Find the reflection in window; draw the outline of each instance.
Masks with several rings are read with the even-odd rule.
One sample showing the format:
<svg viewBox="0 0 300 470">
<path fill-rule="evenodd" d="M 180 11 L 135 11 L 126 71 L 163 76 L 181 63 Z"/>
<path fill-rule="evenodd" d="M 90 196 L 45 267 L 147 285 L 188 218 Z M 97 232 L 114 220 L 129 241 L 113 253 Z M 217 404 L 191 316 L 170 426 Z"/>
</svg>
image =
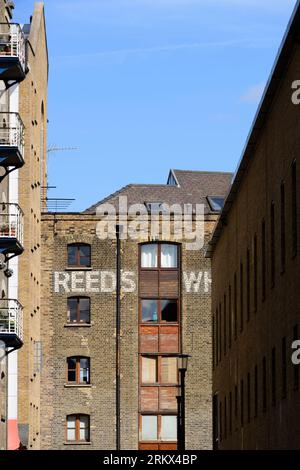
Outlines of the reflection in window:
<svg viewBox="0 0 300 470">
<path fill-rule="evenodd" d="M 67 316 L 68 323 L 90 323 L 90 299 L 82 297 L 72 297 L 68 299 L 68 318 Z"/>
<path fill-rule="evenodd" d="M 69 266 L 80 267 L 90 267 L 91 265 L 91 249 L 90 245 L 82 244 L 75 244 L 73 245 L 69 245 L 68 248 L 68 264 Z"/>
<path fill-rule="evenodd" d="M 68 382 L 76 384 L 90 384 L 90 364 L 89 358 L 81 357 L 70 357 L 67 359 L 68 373 Z"/>
<path fill-rule="evenodd" d="M 158 320 L 158 302 L 155 300 L 142 300 L 142 322 L 157 322 Z"/>
</svg>

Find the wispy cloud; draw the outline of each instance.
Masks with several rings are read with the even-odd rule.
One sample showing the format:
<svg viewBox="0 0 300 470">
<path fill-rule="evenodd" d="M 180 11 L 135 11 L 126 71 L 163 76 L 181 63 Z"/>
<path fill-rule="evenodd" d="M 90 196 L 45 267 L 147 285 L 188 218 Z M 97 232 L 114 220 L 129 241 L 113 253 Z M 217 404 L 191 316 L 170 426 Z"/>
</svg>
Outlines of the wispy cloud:
<svg viewBox="0 0 300 470">
<path fill-rule="evenodd" d="M 222 48 L 226 48 L 242 46 L 247 47 L 261 47 L 263 41 L 264 42 L 272 42 L 273 38 L 265 38 L 264 41 L 261 39 L 258 41 L 245 39 L 205 42 L 201 42 L 177 44 L 158 45 L 156 46 L 120 49 L 87 53 L 67 55 L 65 56 L 54 56 L 50 59 L 53 61 L 66 62 L 64 61 L 73 62 L 82 62 L 82 60 L 95 59 L 95 60 L 108 59 L 125 60 L 128 56 L 145 56 L 149 54 L 175 52 L 179 51 L 192 50 Z"/>
<path fill-rule="evenodd" d="M 261 83 L 252 86 L 248 89 L 245 92 L 240 98 L 242 102 L 247 103 L 254 104 L 258 104 L 263 94 L 265 86 L 265 83 Z"/>
</svg>

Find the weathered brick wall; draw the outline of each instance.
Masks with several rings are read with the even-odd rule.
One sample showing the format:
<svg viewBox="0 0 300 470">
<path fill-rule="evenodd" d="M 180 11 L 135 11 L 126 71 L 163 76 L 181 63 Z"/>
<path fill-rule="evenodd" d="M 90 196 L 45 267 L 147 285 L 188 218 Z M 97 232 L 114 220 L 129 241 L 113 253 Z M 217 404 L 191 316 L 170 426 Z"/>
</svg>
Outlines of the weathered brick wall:
<svg viewBox="0 0 300 470">
<path fill-rule="evenodd" d="M 29 71 L 25 79 L 20 85 L 20 114 L 25 126 L 25 166 L 19 170 L 19 203 L 24 213 L 24 245 L 25 251 L 19 260 L 19 299 L 24 308 L 24 345 L 19 352 L 19 375 L 18 379 L 19 395 L 19 423 L 29 427 L 29 449 L 38 449 L 40 436 L 39 416 L 40 410 L 40 381 L 37 362 L 34 357 L 37 343 L 40 339 L 40 319 L 41 313 L 40 296 L 41 282 L 40 275 L 41 253 L 41 201 L 44 196 L 46 181 L 46 145 L 48 64 L 45 35 L 43 4 L 37 4 L 34 11 L 28 45 L 28 57 Z"/>
<path fill-rule="evenodd" d="M 97 220 L 95 216 L 79 214 L 52 215 L 43 214 L 42 259 L 42 334 L 44 357 L 44 366 L 41 378 L 42 385 L 41 398 L 41 449 L 63 449 L 67 448 L 86 449 L 115 449 L 115 322 L 116 300 L 115 293 L 91 293 L 92 326 L 88 327 L 66 327 L 67 303 L 68 293 L 53 293 L 53 271 L 67 271 L 67 244 L 75 242 L 91 243 L 92 252 L 92 272 L 102 270 L 114 270 L 116 261 L 116 245 L 114 241 L 102 241 L 97 238 L 95 231 Z M 191 284 L 191 293 L 182 292 L 182 336 L 184 352 L 193 355 L 187 375 L 187 447 L 191 449 L 208 449 L 212 447 L 211 389 L 212 385 L 211 368 L 211 334 L 210 291 L 204 292 L 205 281 L 209 287 L 210 261 L 204 258 L 204 251 L 189 251 L 182 249 L 182 270 L 189 272 L 194 271 L 196 275 L 202 270 L 203 274 L 199 291 Z M 138 291 L 122 294 L 121 315 L 121 449 L 138 449 Z M 66 415 L 73 413 L 85 413 L 91 415 L 91 445 L 65 445 L 65 427 Z M 66 387 L 66 357 L 79 354 L 91 357 L 91 387 Z M 138 281 L 138 242 L 146 240 L 142 239 L 137 242 L 128 240 L 121 242 L 122 269 L 134 272 Z M 206 222 L 206 238 L 208 239 L 215 222 L 215 216 Z"/>
<path fill-rule="evenodd" d="M 234 273 L 237 272 L 238 286 L 238 336 L 225 358 L 223 345 L 221 362 L 214 371 L 213 390 L 219 394 L 223 409 L 222 421 L 223 437 L 221 449 L 278 449 L 299 448 L 300 420 L 300 408 L 299 391 L 294 391 L 293 376 L 293 366 L 291 360 L 293 329 L 297 323 L 300 329 L 299 252 L 296 257 L 292 257 L 292 224 L 291 167 L 293 160 L 297 158 L 297 177 L 300 182 L 300 162 L 299 158 L 300 134 L 300 108 L 291 103 L 291 83 L 300 77 L 300 49 L 297 45 L 257 147 L 252 156 L 252 161 L 232 208 L 212 260 L 213 294 L 213 310 L 214 314 L 220 302 L 224 313 L 224 293 L 228 294 L 229 285 L 233 288 Z M 281 274 L 280 259 L 281 247 L 280 224 L 280 187 L 283 180 L 285 184 L 286 198 L 286 271 Z M 262 301 L 262 268 L 261 225 L 264 218 L 266 223 L 266 255 L 267 262 L 266 285 L 266 300 Z M 270 213 L 272 200 L 275 205 L 275 287 L 271 286 L 271 236 Z M 253 298 L 254 273 L 253 240 L 256 233 L 258 242 L 258 307 L 255 313 Z M 229 434 L 229 394 L 233 392 L 236 384 L 239 392 L 237 421 L 233 418 L 233 431 Z M 282 363 L 281 350 L 282 338 L 286 338 L 287 350 L 287 397 L 282 399 Z M 250 321 L 246 320 L 246 266 L 247 248 L 251 254 L 250 303 Z M 241 261 L 244 267 L 244 331 L 240 333 L 240 301 L 239 274 Z M 271 352 L 276 347 L 276 404 L 272 406 L 271 380 Z M 265 355 L 267 363 L 267 410 L 262 412 L 262 360 Z M 258 416 L 254 417 L 254 370 L 256 363 L 258 367 Z M 241 426 L 240 380 L 244 380 L 244 425 Z M 225 395 L 227 399 L 227 439 L 224 439 L 224 407 Z M 250 372 L 250 421 L 248 423 L 247 376 Z M 300 191 L 298 190 L 298 212 L 300 205 Z M 222 333 L 224 326 L 224 315 L 222 321 Z"/>
</svg>

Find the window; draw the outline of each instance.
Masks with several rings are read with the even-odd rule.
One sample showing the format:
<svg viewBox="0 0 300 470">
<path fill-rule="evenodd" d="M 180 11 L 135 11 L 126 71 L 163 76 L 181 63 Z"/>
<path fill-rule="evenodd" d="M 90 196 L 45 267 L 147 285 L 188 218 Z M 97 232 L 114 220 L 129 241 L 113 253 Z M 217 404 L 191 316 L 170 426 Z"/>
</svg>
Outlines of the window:
<svg viewBox="0 0 300 470">
<path fill-rule="evenodd" d="M 68 383 L 81 384 L 90 384 L 90 359 L 85 357 L 69 357 L 67 360 L 67 372 L 68 374 L 67 379 Z"/>
<path fill-rule="evenodd" d="M 263 407 L 263 411 L 266 412 L 267 406 L 267 374 L 266 361 L 266 357 L 263 358 L 262 367 L 262 392 L 263 404 L 262 402 Z"/>
<path fill-rule="evenodd" d="M 177 301 L 175 300 L 161 300 L 161 321 L 164 322 L 176 322 L 178 321 L 177 316 Z"/>
<path fill-rule="evenodd" d="M 177 358 L 175 357 L 161 357 L 160 362 L 160 383 L 163 384 L 175 384 L 178 382 L 178 378 L 177 373 L 178 375 Z"/>
<path fill-rule="evenodd" d="M 232 292 L 231 285 L 229 285 L 229 289 L 228 296 L 229 300 L 228 311 L 229 319 L 228 317 L 229 329 L 229 338 L 228 336 L 229 349 L 231 349 L 232 337 L 232 323 L 233 319 L 232 308 Z"/>
<path fill-rule="evenodd" d="M 253 244 L 253 257 L 254 281 L 253 291 L 254 299 L 254 309 L 255 313 L 257 311 L 258 297 L 258 256 L 257 241 L 257 237 L 255 234 Z"/>
<path fill-rule="evenodd" d="M 291 193 L 292 199 L 292 256 L 296 256 L 297 252 L 298 236 L 298 217 L 297 196 L 297 170 L 296 161 L 294 161 L 292 165 L 292 195 Z"/>
<path fill-rule="evenodd" d="M 244 276 L 243 265 L 241 262 L 240 267 L 240 332 L 244 331 L 243 330 L 244 314 Z"/>
<path fill-rule="evenodd" d="M 262 224 L 262 238 L 261 242 L 262 256 L 261 260 L 262 264 L 262 301 L 264 301 L 266 297 L 266 229 L 265 222 L 263 219 Z"/>
<path fill-rule="evenodd" d="M 86 323 L 86 324 L 90 323 L 90 298 L 82 297 L 72 297 L 68 299 L 68 315 L 67 319 L 68 323 Z"/>
<path fill-rule="evenodd" d="M 178 268 L 178 246 L 174 244 L 160 243 L 155 244 L 145 244 L 141 246 L 141 268 L 159 268 L 163 269 L 170 268 Z"/>
<path fill-rule="evenodd" d="M 160 300 L 150 299 L 143 299 L 141 302 L 141 312 L 142 322 L 147 323 L 149 322 L 154 323 L 161 322 L 165 323 L 178 322 L 178 301 L 169 299 Z"/>
<path fill-rule="evenodd" d="M 272 376 L 272 405 L 275 406 L 276 404 L 276 351 L 275 347 L 273 348 L 272 349 L 272 362 L 271 366 Z"/>
<path fill-rule="evenodd" d="M 142 356 L 142 384 L 155 384 L 159 382 L 161 384 L 178 384 L 178 375 L 177 357 L 171 357 L 161 356 L 157 357 L 147 356 Z"/>
<path fill-rule="evenodd" d="M 249 323 L 250 319 L 250 293 L 251 289 L 250 268 L 250 251 L 248 248 L 247 253 L 247 269 L 246 267 L 247 273 L 247 313 L 247 320 Z"/>
<path fill-rule="evenodd" d="M 241 427 L 243 427 L 244 423 L 244 382 L 245 381 L 241 380 L 240 385 L 240 413 Z"/>
<path fill-rule="evenodd" d="M 293 372 L 294 378 L 293 376 L 294 382 L 294 390 L 297 391 L 299 390 L 299 365 L 294 364 L 293 367 Z M 298 325 L 295 325 L 293 329 L 293 340 L 296 341 L 299 339 L 298 334 Z"/>
<path fill-rule="evenodd" d="M 147 245 L 142 245 L 141 250 L 141 267 L 144 268 L 154 268 L 158 267 L 158 245 L 156 244 L 145 244 Z"/>
<path fill-rule="evenodd" d="M 164 213 L 166 212 L 164 209 L 163 202 L 145 202 L 145 206 L 146 206 L 148 212 L 154 214 Z"/>
<path fill-rule="evenodd" d="M 236 340 L 237 338 L 237 276 L 235 272 L 234 279 L 234 336 Z"/>
<path fill-rule="evenodd" d="M 283 399 L 286 398 L 287 394 L 287 363 L 286 338 L 282 338 L 282 397 Z"/>
<path fill-rule="evenodd" d="M 142 357 L 142 383 L 145 384 L 149 383 L 153 384 L 158 382 L 158 358 L 156 357 Z"/>
<path fill-rule="evenodd" d="M 140 441 L 177 441 L 177 416 L 173 415 L 154 416 L 150 415 L 142 415 L 141 418 Z"/>
<path fill-rule="evenodd" d="M 247 376 L 247 413 L 248 423 L 250 423 L 251 417 L 251 380 L 250 373 L 248 373 Z"/>
<path fill-rule="evenodd" d="M 221 303 L 220 301 L 219 308 L 219 360 L 221 363 L 222 357 L 222 308 Z"/>
<path fill-rule="evenodd" d="M 209 203 L 210 207 L 213 212 L 221 212 L 223 208 L 225 200 L 225 198 L 224 197 L 208 196 L 207 199 Z"/>
<path fill-rule="evenodd" d="M 231 436 L 232 432 L 232 392 L 230 392 L 229 397 L 229 433 Z"/>
<path fill-rule="evenodd" d="M 67 441 L 74 442 L 89 442 L 90 438 L 90 420 L 88 415 L 78 414 L 80 415 L 71 415 L 67 416 Z"/>
<path fill-rule="evenodd" d="M 285 273 L 286 259 L 286 217 L 285 196 L 285 184 L 283 181 L 281 184 L 281 273 Z"/>
<path fill-rule="evenodd" d="M 276 268 L 275 251 L 275 206 L 274 202 L 272 202 L 271 207 L 271 234 L 271 248 L 271 287 L 273 288 L 275 284 L 275 272 Z"/>
<path fill-rule="evenodd" d="M 178 250 L 176 245 L 165 244 L 161 244 L 161 268 L 177 268 L 178 264 L 177 255 Z"/>
<path fill-rule="evenodd" d="M 224 297 L 224 315 L 223 313 L 224 321 L 224 355 L 226 355 L 227 345 L 227 299 L 225 294 Z"/>
<path fill-rule="evenodd" d="M 68 266 L 75 267 L 90 267 L 91 265 L 91 249 L 90 245 L 84 244 L 71 244 L 73 245 L 68 245 Z"/>
<path fill-rule="evenodd" d="M 257 417 L 258 415 L 258 366 L 256 365 L 254 369 L 254 417 Z"/>
<path fill-rule="evenodd" d="M 161 440 L 166 441 L 176 441 L 177 439 L 177 416 L 161 416 Z"/>
</svg>

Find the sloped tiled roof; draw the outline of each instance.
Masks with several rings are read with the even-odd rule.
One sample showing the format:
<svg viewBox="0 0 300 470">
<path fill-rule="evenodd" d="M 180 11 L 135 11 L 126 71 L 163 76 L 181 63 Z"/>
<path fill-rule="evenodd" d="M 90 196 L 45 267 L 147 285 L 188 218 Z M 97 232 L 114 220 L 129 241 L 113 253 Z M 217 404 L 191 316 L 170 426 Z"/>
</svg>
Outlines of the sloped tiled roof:
<svg viewBox="0 0 300 470">
<path fill-rule="evenodd" d="M 158 185 L 152 184 L 130 184 L 122 188 L 109 196 L 98 202 L 86 210 L 85 213 L 95 213 L 98 206 L 105 203 L 109 203 L 114 205 L 118 209 L 119 199 L 120 196 L 126 196 L 128 206 L 135 204 L 143 204 L 146 202 L 158 202 L 170 205 L 175 204 L 185 205 L 183 204 L 205 204 L 205 214 L 212 212 L 207 200 L 207 196 L 214 196 L 225 197 L 229 191 L 232 177 L 232 173 L 191 171 L 177 170 L 170 170 L 179 184 L 175 185 L 162 184 Z"/>
</svg>

